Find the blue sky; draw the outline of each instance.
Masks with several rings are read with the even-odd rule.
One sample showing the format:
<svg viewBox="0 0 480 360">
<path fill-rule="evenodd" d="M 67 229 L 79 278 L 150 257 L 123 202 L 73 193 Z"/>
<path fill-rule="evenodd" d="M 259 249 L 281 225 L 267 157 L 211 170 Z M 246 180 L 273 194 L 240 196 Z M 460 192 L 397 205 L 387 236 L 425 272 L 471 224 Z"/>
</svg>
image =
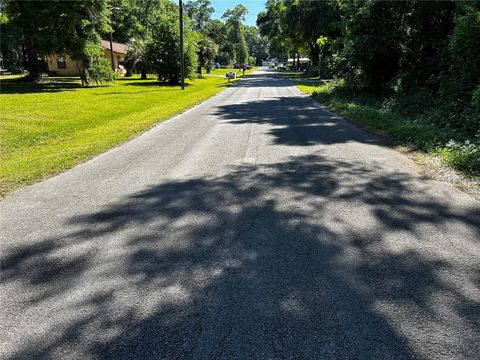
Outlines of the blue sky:
<svg viewBox="0 0 480 360">
<path fill-rule="evenodd" d="M 211 0 L 211 4 L 215 9 L 215 13 L 211 16 L 215 19 L 220 19 L 224 12 L 228 9 L 232 9 L 238 4 L 243 4 L 249 11 L 246 17 L 245 23 L 248 25 L 255 25 L 256 23 L 257 14 L 265 9 L 265 4 L 266 0 Z"/>
</svg>

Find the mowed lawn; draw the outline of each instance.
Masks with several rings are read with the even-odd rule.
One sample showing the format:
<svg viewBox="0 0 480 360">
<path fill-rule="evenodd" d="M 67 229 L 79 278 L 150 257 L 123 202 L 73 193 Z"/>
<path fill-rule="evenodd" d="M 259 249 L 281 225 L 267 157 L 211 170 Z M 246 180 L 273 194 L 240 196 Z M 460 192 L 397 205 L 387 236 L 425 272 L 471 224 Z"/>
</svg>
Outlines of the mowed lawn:
<svg viewBox="0 0 480 360">
<path fill-rule="evenodd" d="M 218 69 L 212 69 L 209 74 L 206 73 L 206 70 L 202 69 L 202 74 L 206 75 L 219 75 L 224 76 L 229 72 L 235 72 L 237 73 L 237 77 L 242 77 L 242 69 L 226 68 L 220 68 Z M 248 75 L 252 73 L 256 68 L 257 67 L 254 67 L 250 70 L 246 70 L 244 75 Z"/>
<path fill-rule="evenodd" d="M 156 123 L 166 119 L 210 97 L 225 88 L 227 81 L 220 77 L 206 77 L 189 82 L 184 92 L 177 86 L 160 85 L 154 79 L 143 81 L 137 78 L 119 79 L 114 84 L 100 87 L 82 88 L 76 78 L 62 78 L 48 79 L 46 84 L 36 85 L 25 83 L 13 78 L 0 78 L 0 196 L 23 185 L 30 184 L 63 171 L 82 161 L 102 152 L 149 128 Z"/>
</svg>

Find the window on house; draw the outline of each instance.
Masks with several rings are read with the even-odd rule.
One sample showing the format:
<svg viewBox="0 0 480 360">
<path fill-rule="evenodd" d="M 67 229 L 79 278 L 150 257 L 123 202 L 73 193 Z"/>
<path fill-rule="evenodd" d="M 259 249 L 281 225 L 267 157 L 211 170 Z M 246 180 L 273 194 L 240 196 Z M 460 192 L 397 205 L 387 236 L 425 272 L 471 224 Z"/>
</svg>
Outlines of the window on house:
<svg viewBox="0 0 480 360">
<path fill-rule="evenodd" d="M 64 56 L 57 56 L 57 67 L 60 69 L 66 69 L 67 65 L 66 67 L 66 60 Z"/>
</svg>

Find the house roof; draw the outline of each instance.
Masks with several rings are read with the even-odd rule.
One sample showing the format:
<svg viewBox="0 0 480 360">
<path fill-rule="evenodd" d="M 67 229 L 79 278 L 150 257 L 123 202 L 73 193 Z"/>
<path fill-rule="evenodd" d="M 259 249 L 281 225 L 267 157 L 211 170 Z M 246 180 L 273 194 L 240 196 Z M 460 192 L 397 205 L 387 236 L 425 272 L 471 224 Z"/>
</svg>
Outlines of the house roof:
<svg viewBox="0 0 480 360">
<path fill-rule="evenodd" d="M 113 47 L 113 51 L 114 53 L 123 54 L 127 54 L 128 45 L 123 43 L 112 42 Z M 110 41 L 108 40 L 101 40 L 101 44 L 104 49 L 110 50 Z"/>
</svg>

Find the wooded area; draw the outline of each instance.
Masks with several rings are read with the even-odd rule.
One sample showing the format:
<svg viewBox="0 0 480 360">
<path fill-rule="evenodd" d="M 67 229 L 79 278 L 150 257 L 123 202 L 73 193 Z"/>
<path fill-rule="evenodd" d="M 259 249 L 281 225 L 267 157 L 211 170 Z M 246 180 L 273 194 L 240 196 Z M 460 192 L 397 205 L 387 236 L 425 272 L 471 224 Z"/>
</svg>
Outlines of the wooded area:
<svg viewBox="0 0 480 360">
<path fill-rule="evenodd" d="M 265 11 L 259 14 L 257 23 L 262 34 L 267 36 L 271 42 L 270 52 L 275 55 L 302 53 L 310 56 L 313 66 L 307 75 L 336 79 L 331 92 L 361 103 L 373 102 L 383 111 L 392 111 L 407 117 L 414 117 L 414 121 L 433 127 L 420 138 L 408 136 L 414 143 L 423 149 L 442 148 L 455 158 L 451 160 L 457 167 L 477 175 L 480 173 L 480 1 L 359 1 L 341 0 L 319 1 L 297 0 L 268 0 Z"/>
</svg>

